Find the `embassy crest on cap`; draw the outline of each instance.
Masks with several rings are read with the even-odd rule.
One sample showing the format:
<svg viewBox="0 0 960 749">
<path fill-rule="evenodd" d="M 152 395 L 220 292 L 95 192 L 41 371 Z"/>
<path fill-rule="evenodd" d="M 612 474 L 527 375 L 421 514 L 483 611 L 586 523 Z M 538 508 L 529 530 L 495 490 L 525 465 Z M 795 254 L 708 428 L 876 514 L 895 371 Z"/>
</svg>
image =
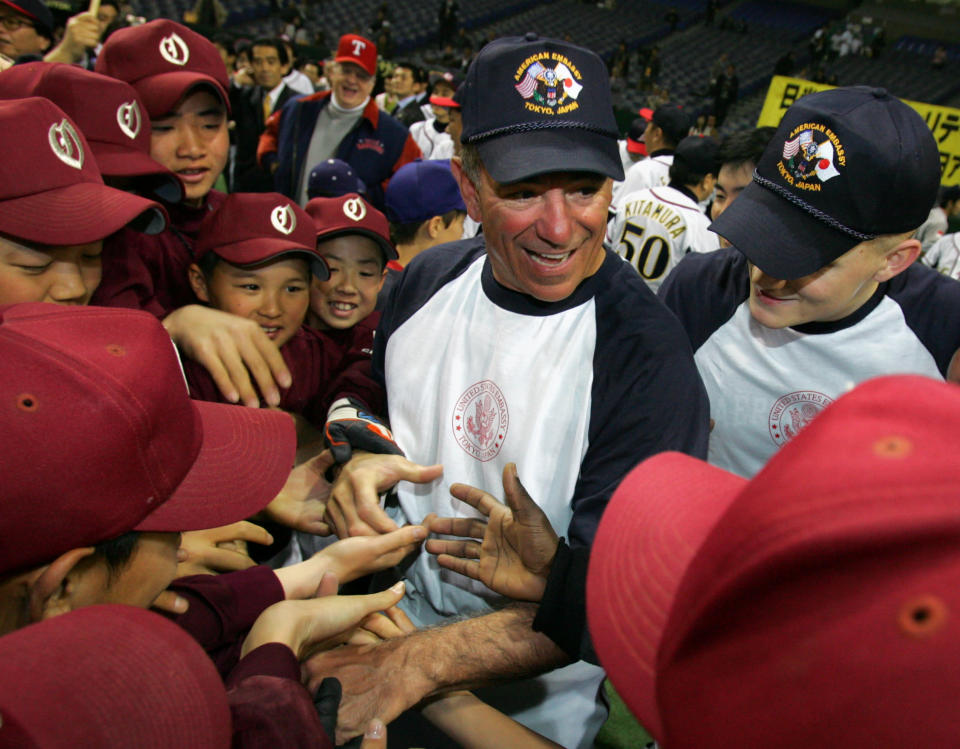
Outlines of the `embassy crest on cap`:
<svg viewBox="0 0 960 749">
<path fill-rule="evenodd" d="M 288 235 L 295 229 L 297 224 L 295 215 L 290 205 L 276 206 L 271 213 L 271 222 L 275 229 L 284 234 Z"/>
<path fill-rule="evenodd" d="M 343 209 L 344 214 L 350 219 L 356 222 L 362 221 L 366 215 L 366 208 L 363 202 L 360 198 L 352 198 L 344 202 Z"/>
<path fill-rule="evenodd" d="M 171 33 L 170 35 L 161 39 L 159 47 L 160 53 L 164 60 L 174 65 L 181 66 L 185 65 L 188 61 L 190 56 L 190 52 L 189 48 L 182 38 L 176 33 Z"/>
<path fill-rule="evenodd" d="M 821 191 L 821 184 L 839 175 L 838 167 L 846 167 L 846 155 L 844 147 L 833 131 L 822 124 L 814 122 L 805 122 L 793 128 L 783 146 L 782 157 L 777 166 L 780 176 L 790 185 L 800 190 Z"/>
<path fill-rule="evenodd" d="M 51 149 L 58 159 L 69 166 L 78 170 L 82 169 L 84 158 L 84 153 L 79 136 L 69 121 L 65 119 L 58 123 L 51 125 L 48 134 Z"/>
<path fill-rule="evenodd" d="M 540 52 L 526 58 L 518 67 L 514 77 L 516 90 L 525 100 L 525 106 L 529 111 L 547 115 L 562 114 L 579 109 L 578 97 L 583 88 L 582 77 L 575 64 L 566 56 L 557 52 Z"/>
<path fill-rule="evenodd" d="M 135 140 L 140 133 L 142 120 L 142 115 L 137 101 L 135 100 L 122 104 L 117 108 L 117 119 L 118 125 L 123 133 L 132 140 Z"/>
</svg>

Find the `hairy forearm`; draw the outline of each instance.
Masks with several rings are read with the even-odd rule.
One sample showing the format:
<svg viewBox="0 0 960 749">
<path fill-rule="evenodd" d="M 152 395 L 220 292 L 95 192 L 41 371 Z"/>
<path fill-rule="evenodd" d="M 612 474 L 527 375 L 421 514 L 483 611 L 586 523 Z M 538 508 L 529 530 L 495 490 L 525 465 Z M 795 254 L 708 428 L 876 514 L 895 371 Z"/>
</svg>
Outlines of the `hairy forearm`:
<svg viewBox="0 0 960 749">
<path fill-rule="evenodd" d="M 416 633 L 405 638 L 411 660 L 420 664 L 428 684 L 432 685 L 431 694 L 532 677 L 571 662 L 570 658 L 547 637 L 532 630 L 531 626 L 537 610 L 537 605 L 517 603 L 495 612 Z"/>
</svg>

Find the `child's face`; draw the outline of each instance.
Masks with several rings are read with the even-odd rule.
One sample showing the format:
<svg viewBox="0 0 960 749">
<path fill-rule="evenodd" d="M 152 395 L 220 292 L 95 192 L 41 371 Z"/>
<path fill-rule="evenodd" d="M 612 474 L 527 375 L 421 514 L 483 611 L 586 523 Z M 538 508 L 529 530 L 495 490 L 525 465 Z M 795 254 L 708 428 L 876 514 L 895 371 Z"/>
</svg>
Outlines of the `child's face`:
<svg viewBox="0 0 960 749">
<path fill-rule="evenodd" d="M 330 277 L 328 281 L 313 280 L 310 297 L 311 321 L 319 328 L 348 329 L 371 314 L 375 308 L 378 294 L 383 285 L 386 273 L 383 262 L 381 249 L 373 239 L 360 235 L 346 235 L 319 243 L 318 249 L 325 258 L 330 269 Z"/>
<path fill-rule="evenodd" d="M 53 247 L 25 242 L 8 237 L 0 236 L 0 305 L 33 302 L 86 305 L 101 280 L 101 259 L 102 241 L 76 246 Z"/>
<path fill-rule="evenodd" d="M 191 275 L 198 298 L 216 308 L 257 322 L 278 347 L 285 345 L 301 327 L 310 303 L 310 272 L 307 260 L 300 258 L 284 258 L 253 269 L 240 268 L 224 261 L 217 262 L 208 282 L 197 273 Z"/>
<path fill-rule="evenodd" d="M 185 188 L 184 203 L 198 206 L 213 187 L 226 165 L 229 149 L 229 138 L 226 113 L 220 100 L 208 90 L 201 89 L 187 95 L 169 116 L 152 120 L 150 156 L 181 178 Z"/>
</svg>

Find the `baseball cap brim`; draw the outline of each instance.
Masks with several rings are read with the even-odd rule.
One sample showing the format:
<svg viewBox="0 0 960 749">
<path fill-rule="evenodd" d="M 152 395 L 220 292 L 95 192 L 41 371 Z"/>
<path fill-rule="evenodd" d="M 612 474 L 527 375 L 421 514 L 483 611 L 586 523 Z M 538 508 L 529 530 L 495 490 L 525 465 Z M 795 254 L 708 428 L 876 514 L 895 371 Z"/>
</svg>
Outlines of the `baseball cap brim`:
<svg viewBox="0 0 960 749">
<path fill-rule="evenodd" d="M 224 245 L 210 247 L 210 250 L 228 262 L 241 267 L 255 267 L 287 257 L 302 257 L 308 261 L 311 271 L 320 281 L 329 280 L 329 269 L 324 260 L 312 249 L 297 245 L 292 245 L 288 240 L 258 237 Z"/>
<path fill-rule="evenodd" d="M 542 129 L 493 137 L 476 144 L 484 166 L 493 179 L 504 184 L 551 172 L 585 172 L 601 174 L 617 181 L 625 179 L 616 139 L 579 128 L 561 129 Z"/>
<path fill-rule="evenodd" d="M 642 108 L 637 111 L 638 115 L 643 118 L 649 122 L 653 119 L 653 109 L 649 108 Z"/>
<path fill-rule="evenodd" d="M 341 56 L 335 56 L 334 61 L 338 63 L 351 63 L 363 70 L 369 75 L 374 76 L 376 73 L 375 62 L 372 70 L 364 65 L 359 58 L 348 55 Z"/>
<path fill-rule="evenodd" d="M 211 90 L 220 100 L 229 115 L 231 110 L 229 96 L 219 81 L 210 76 L 190 71 L 168 72 L 143 78 L 132 83 L 143 101 L 149 117 L 158 118 L 170 114 L 176 105 L 195 88 L 202 86 Z"/>
<path fill-rule="evenodd" d="M 33 242 L 59 246 L 83 244 L 100 240 L 126 226 L 148 234 L 156 234 L 164 230 L 167 224 L 167 212 L 157 203 L 98 182 L 82 182 L 26 196 L 0 201 L 0 232 Z"/>
<path fill-rule="evenodd" d="M 177 176 L 146 154 L 136 149 L 128 148 L 115 144 L 88 140 L 101 173 L 105 177 L 119 177 L 134 178 L 143 191 L 152 193 L 171 204 L 179 203 L 183 196 L 183 184 Z"/>
<path fill-rule="evenodd" d="M 451 97 L 445 97 L 437 95 L 431 95 L 429 98 L 430 103 L 438 106 L 459 109 L 461 105 Z"/>
<path fill-rule="evenodd" d="M 134 527 L 139 531 L 181 531 L 205 529 L 226 525 L 252 516 L 264 508 L 281 490 L 294 466 L 296 447 L 296 430 L 290 415 L 282 412 L 194 400 L 193 405 L 202 424 L 203 438 L 199 452 L 191 468 L 171 497 Z"/>
<path fill-rule="evenodd" d="M 656 701 L 656 663 L 659 646 L 681 579 L 701 544 L 748 481 L 682 453 L 666 452 L 648 459 L 633 469 L 619 486 L 605 510 L 592 547 L 587 583 L 587 609 L 590 633 L 600 660 L 621 697 L 643 726 L 657 739 L 662 739 L 662 725 Z"/>
<path fill-rule="evenodd" d="M 386 260 L 397 260 L 399 255 L 395 247 L 381 235 L 366 229 L 349 227 L 327 233 L 322 232 L 318 232 L 318 243 L 345 235 L 352 235 L 356 234 L 366 236 L 375 241 L 385 254 Z"/>
<path fill-rule="evenodd" d="M 628 138 L 627 141 L 627 152 L 646 155 L 646 147 L 644 141 L 638 141 Z"/>
<path fill-rule="evenodd" d="M 726 239 L 754 265 L 766 274 L 776 279 L 791 280 L 809 275 L 826 266 L 864 240 L 857 238 L 831 227 L 772 191 L 752 181 L 738 197 L 708 228 Z"/>
</svg>

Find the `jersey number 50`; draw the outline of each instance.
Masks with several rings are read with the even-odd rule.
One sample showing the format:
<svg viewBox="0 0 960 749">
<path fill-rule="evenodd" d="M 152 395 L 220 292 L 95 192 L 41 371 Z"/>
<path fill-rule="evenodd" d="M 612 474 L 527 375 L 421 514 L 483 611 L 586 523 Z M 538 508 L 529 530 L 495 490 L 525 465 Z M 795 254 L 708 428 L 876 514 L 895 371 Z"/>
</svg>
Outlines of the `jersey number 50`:
<svg viewBox="0 0 960 749">
<path fill-rule="evenodd" d="M 658 235 L 651 235 L 640 245 L 646 227 L 638 227 L 627 222 L 624 226 L 620 240 L 621 244 L 626 245 L 627 249 L 624 255 L 625 260 L 631 263 L 645 279 L 654 280 L 660 278 L 668 268 L 670 257 L 670 246 L 664 238 Z M 632 241 L 627 235 L 633 235 L 637 238 Z M 637 245 L 641 246 L 638 254 Z"/>
</svg>

